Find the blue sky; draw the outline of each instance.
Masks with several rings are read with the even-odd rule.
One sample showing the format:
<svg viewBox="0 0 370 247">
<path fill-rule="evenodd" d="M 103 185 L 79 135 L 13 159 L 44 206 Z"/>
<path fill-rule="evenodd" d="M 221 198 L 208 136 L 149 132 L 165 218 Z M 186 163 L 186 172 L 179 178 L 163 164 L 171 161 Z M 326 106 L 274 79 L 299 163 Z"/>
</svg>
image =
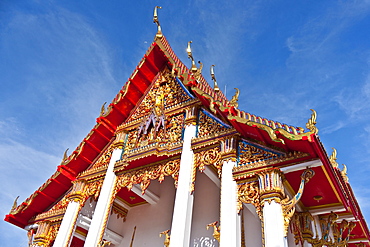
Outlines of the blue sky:
<svg viewBox="0 0 370 247">
<path fill-rule="evenodd" d="M 188 41 L 193 40 L 192 46 L 194 58 L 204 63 L 204 76 L 211 82 L 208 69 L 211 64 L 216 64 L 215 73 L 220 87 L 230 99 L 235 87 L 240 88 L 241 94 L 239 104 L 241 109 L 254 114 L 293 125 L 304 127 L 311 113 L 309 109 L 313 107 L 318 113 L 319 136 L 330 155 L 332 146 L 338 150 L 338 164 L 347 164 L 349 178 L 365 217 L 370 220 L 370 191 L 367 181 L 370 168 L 370 0 L 344 1 L 176 1 L 37 1 L 3 0 L 0 4 L 0 179 L 0 216 L 8 213 L 15 197 L 19 195 L 21 202 L 32 193 L 55 171 L 61 160 L 65 149 L 73 150 L 92 128 L 104 102 L 110 102 L 129 77 L 151 43 L 156 32 L 156 26 L 152 22 L 153 6 L 160 5 L 164 8 L 158 11 L 163 32 L 180 59 L 190 66 L 185 49 Z M 5 222 L 0 222 L 0 241 L 4 247 L 27 246 L 26 232 Z"/>
</svg>

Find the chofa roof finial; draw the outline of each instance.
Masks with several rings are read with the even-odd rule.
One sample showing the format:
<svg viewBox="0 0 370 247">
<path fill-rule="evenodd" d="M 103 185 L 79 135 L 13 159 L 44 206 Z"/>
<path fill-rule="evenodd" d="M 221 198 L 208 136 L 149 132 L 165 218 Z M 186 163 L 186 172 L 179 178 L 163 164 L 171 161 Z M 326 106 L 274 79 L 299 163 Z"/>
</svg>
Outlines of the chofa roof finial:
<svg viewBox="0 0 370 247">
<path fill-rule="evenodd" d="M 214 90 L 217 92 L 221 91 L 220 90 L 217 83 L 214 72 L 214 69 L 215 65 L 211 65 L 210 69 L 211 77 L 214 82 Z"/>
<path fill-rule="evenodd" d="M 192 54 L 191 45 L 192 41 L 189 41 L 187 47 L 186 52 L 187 50 L 188 58 L 190 58 L 192 62 L 192 64 L 191 70 L 194 74 L 197 70 L 197 68 Z"/>
<path fill-rule="evenodd" d="M 156 39 L 158 38 L 162 38 L 163 36 L 161 29 L 161 28 L 158 18 L 157 10 L 163 8 L 159 6 L 155 6 L 154 10 L 153 21 L 153 22 L 157 24 L 158 30 L 156 35 Z"/>
</svg>

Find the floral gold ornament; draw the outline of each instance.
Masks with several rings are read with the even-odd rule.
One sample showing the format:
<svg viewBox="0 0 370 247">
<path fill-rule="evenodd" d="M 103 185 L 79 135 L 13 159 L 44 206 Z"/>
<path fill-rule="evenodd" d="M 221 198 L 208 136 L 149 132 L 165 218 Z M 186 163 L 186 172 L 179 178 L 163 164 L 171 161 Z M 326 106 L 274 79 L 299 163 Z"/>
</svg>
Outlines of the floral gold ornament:
<svg viewBox="0 0 370 247">
<path fill-rule="evenodd" d="M 262 212 L 262 208 L 260 200 L 260 195 L 259 186 L 257 181 L 253 181 L 255 182 L 248 182 L 243 184 L 239 184 L 238 187 L 238 198 L 237 209 L 239 213 L 243 208 L 243 203 L 251 204 L 256 207 L 256 212 L 261 220 L 263 216 Z"/>
<path fill-rule="evenodd" d="M 170 245 L 170 236 L 169 234 L 170 230 L 168 230 L 161 232 L 159 235 L 159 237 L 162 237 L 162 235 L 165 237 L 164 244 L 165 247 L 169 247 Z"/>
<path fill-rule="evenodd" d="M 219 243 L 220 241 L 220 226 L 217 226 L 218 222 L 219 221 L 214 221 L 216 222 L 213 222 L 207 225 L 206 228 L 208 231 L 210 227 L 213 227 L 213 235 L 214 239 L 216 239 Z"/>
<path fill-rule="evenodd" d="M 126 187 L 130 190 L 132 189 L 133 185 L 137 184 L 141 184 L 142 193 L 144 194 L 151 181 L 157 179 L 161 183 L 165 178 L 165 176 L 171 176 L 175 181 L 175 186 L 177 185 L 178 175 L 180 163 L 180 160 L 176 159 L 178 160 L 173 160 L 169 161 L 164 164 L 161 164 L 152 166 L 137 170 L 131 171 L 126 172 L 119 176 L 116 184 L 115 195 L 122 187 Z"/>
</svg>

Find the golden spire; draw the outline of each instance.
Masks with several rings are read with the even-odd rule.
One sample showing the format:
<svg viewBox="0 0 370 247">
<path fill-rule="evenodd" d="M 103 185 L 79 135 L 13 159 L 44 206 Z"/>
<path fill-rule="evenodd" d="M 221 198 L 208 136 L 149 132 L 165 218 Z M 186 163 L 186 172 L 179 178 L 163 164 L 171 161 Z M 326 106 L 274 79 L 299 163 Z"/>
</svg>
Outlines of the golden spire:
<svg viewBox="0 0 370 247">
<path fill-rule="evenodd" d="M 187 50 L 188 58 L 190 58 L 192 62 L 192 65 L 191 70 L 194 74 L 197 70 L 197 67 L 196 67 L 194 59 L 192 54 L 191 45 L 192 41 L 189 41 L 187 47 L 186 52 Z"/>
<path fill-rule="evenodd" d="M 153 22 L 156 23 L 158 28 L 157 33 L 155 37 L 155 39 L 160 38 L 164 37 L 163 36 L 161 29 L 161 27 L 159 21 L 157 12 L 159 12 L 156 10 L 163 8 L 159 6 L 155 6 L 154 11 L 153 18 Z"/>
<path fill-rule="evenodd" d="M 214 69 L 215 65 L 211 65 L 210 69 L 211 77 L 214 82 L 214 90 L 217 92 L 221 91 L 220 90 L 217 83 L 214 72 Z"/>
</svg>

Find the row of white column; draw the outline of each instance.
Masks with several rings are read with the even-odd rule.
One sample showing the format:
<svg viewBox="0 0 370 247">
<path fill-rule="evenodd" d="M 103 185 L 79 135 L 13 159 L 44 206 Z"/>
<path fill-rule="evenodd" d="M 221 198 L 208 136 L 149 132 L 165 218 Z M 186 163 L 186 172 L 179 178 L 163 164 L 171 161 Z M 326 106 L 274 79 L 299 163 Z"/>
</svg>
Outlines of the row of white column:
<svg viewBox="0 0 370 247">
<path fill-rule="evenodd" d="M 171 247 L 188 247 L 190 243 L 191 224 L 192 218 L 194 196 L 190 191 L 192 180 L 193 158 L 194 154 L 191 148 L 191 140 L 196 134 L 196 126 L 191 124 L 185 127 L 183 147 L 181 157 L 180 167 L 171 230 Z M 235 165 L 235 161 L 230 160 L 224 162 L 222 169 L 221 186 L 221 197 L 220 222 L 221 226 L 220 239 L 220 247 L 241 246 L 240 225 L 240 217 L 237 213 L 237 185 L 232 176 L 232 170 Z M 101 240 L 107 223 L 114 187 L 117 177 L 113 170 L 115 162 L 120 159 L 123 150 L 118 148 L 113 151 L 111 158 L 92 220 L 85 242 L 84 246 L 88 247 L 97 246 Z M 264 217 L 265 243 L 265 247 L 286 246 L 286 242 L 283 234 L 283 223 L 281 205 L 277 203 L 273 202 L 271 204 L 265 203 L 263 211 Z M 68 206 L 53 247 L 69 247 L 74 230 L 76 226 L 76 221 L 83 202 L 71 201 Z"/>
</svg>

